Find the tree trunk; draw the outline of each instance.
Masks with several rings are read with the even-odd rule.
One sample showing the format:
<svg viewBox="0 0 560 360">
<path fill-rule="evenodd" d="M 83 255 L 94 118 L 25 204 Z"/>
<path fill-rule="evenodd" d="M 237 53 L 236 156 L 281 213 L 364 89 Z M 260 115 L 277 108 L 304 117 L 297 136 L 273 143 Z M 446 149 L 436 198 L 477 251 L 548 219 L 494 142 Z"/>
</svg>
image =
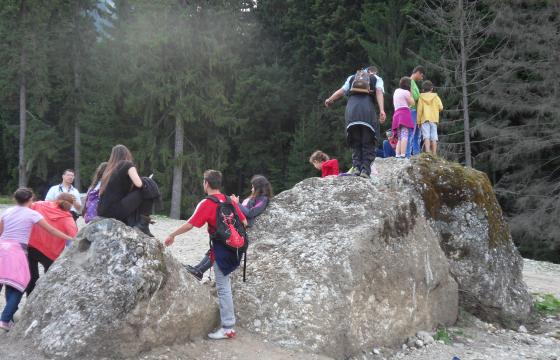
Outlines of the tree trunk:
<svg viewBox="0 0 560 360">
<path fill-rule="evenodd" d="M 22 44 L 22 46 L 20 61 L 20 89 L 19 93 L 20 97 L 19 120 L 20 125 L 19 134 L 19 154 L 18 152 L 19 160 L 18 167 L 19 173 L 19 177 L 18 181 L 19 187 L 26 187 L 28 183 L 28 176 L 26 167 L 25 152 L 25 142 L 27 122 L 27 111 L 26 107 L 27 89 L 25 69 L 26 67 L 26 53 Z"/>
<path fill-rule="evenodd" d="M 171 201 L 170 217 L 174 219 L 179 219 L 181 207 L 182 188 L 183 166 L 183 159 L 182 159 L 184 147 L 183 141 L 184 133 L 184 126 L 180 116 L 176 115 L 175 135 L 174 158 L 175 160 L 173 172 L 172 194 Z"/>
<path fill-rule="evenodd" d="M 467 71 L 465 43 L 465 33 L 464 29 L 465 17 L 463 2 L 463 0 L 459 0 L 460 22 L 460 45 L 461 67 L 461 73 L 463 112 L 464 123 L 465 163 L 466 167 L 472 167 L 471 156 L 470 132 L 469 108 L 467 86 Z"/>
<path fill-rule="evenodd" d="M 74 110 L 75 111 L 74 128 L 74 169 L 75 173 L 74 186 L 79 192 L 81 189 L 81 169 L 80 165 L 81 159 L 80 146 L 81 148 L 80 129 L 80 123 L 79 119 L 82 111 L 81 104 L 80 81 L 79 64 L 78 60 L 79 56 L 79 45 L 75 43 L 79 38 L 80 30 L 78 26 L 78 23 L 81 11 L 79 2 L 75 1 L 75 6 L 73 24 L 76 34 L 73 41 L 73 52 L 72 56 L 73 62 L 74 90 L 75 102 L 76 106 Z"/>
<path fill-rule="evenodd" d="M 78 119 L 76 119 L 74 126 L 74 172 L 75 170 L 74 187 L 79 191 L 81 191 L 81 187 L 80 166 L 80 160 L 81 156 L 80 151 L 80 129 Z"/>
</svg>

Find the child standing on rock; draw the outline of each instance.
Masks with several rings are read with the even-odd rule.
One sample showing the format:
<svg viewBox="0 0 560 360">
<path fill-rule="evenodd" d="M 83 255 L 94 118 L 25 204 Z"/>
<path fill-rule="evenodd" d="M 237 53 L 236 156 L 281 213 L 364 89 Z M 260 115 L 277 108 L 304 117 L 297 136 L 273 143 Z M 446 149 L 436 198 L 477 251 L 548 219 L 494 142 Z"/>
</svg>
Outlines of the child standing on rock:
<svg viewBox="0 0 560 360">
<path fill-rule="evenodd" d="M 396 152 L 395 158 L 404 158 L 406 157 L 409 133 L 414 130 L 415 126 L 409 106 L 415 105 L 410 91 L 411 79 L 407 77 L 400 78 L 399 87 L 395 91 L 393 97 L 394 108 L 395 110 L 392 123 L 392 132 L 397 135 L 398 140 L 395 152 Z"/>
<path fill-rule="evenodd" d="M 439 114 L 443 109 L 443 104 L 437 93 L 433 92 L 434 87 L 432 81 L 425 81 L 422 86 L 422 92 L 419 99 L 417 109 L 418 115 L 417 113 L 418 124 L 421 128 L 424 141 L 424 148 L 426 152 L 436 155 L 438 138 L 437 125 L 439 122 Z"/>
</svg>

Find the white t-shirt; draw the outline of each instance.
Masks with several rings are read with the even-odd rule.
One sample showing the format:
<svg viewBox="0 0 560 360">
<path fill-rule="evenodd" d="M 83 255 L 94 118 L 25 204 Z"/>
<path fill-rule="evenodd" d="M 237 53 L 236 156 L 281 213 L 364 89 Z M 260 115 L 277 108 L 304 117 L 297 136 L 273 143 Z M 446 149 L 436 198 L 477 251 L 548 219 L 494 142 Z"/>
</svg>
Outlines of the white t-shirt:
<svg viewBox="0 0 560 360">
<path fill-rule="evenodd" d="M 60 185 L 55 185 L 50 188 L 45 198 L 45 201 L 55 201 L 59 194 L 63 193 L 69 193 L 75 197 L 76 201 L 77 204 L 82 205 L 80 197 L 80 194 L 78 190 L 72 186 L 71 185 L 69 189 L 65 188 L 63 184 L 58 184 Z M 81 213 L 74 207 L 72 207 L 71 210 L 77 213 Z"/>
</svg>

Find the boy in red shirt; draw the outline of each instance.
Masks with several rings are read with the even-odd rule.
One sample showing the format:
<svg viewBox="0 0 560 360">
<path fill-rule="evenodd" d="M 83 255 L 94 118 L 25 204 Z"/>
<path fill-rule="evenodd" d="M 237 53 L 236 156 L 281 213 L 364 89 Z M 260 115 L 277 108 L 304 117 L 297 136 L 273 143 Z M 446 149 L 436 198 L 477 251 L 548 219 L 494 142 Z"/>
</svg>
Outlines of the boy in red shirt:
<svg viewBox="0 0 560 360">
<path fill-rule="evenodd" d="M 235 322 L 234 307 L 229 274 L 239 266 L 241 257 L 226 248 L 221 244 L 216 242 L 211 245 L 211 258 L 214 263 L 214 267 L 217 291 L 219 302 L 221 326 L 218 330 L 212 333 L 208 334 L 209 338 L 216 340 L 232 338 L 236 335 L 234 328 Z M 168 246 L 172 245 L 176 236 L 188 232 L 194 227 L 200 228 L 206 223 L 209 235 L 216 233 L 216 215 L 218 204 L 208 199 L 203 199 L 197 206 L 193 214 L 186 223 L 174 231 L 165 239 L 164 244 Z M 221 172 L 213 170 L 206 170 L 204 173 L 203 187 L 206 194 L 217 198 L 222 202 L 226 201 L 226 196 L 220 192 L 222 181 L 222 176 Z M 247 220 L 235 201 L 233 203 L 237 214 L 242 223 L 247 227 Z"/>
<path fill-rule="evenodd" d="M 317 170 L 321 170 L 322 174 L 321 177 L 325 177 L 331 175 L 335 175 L 335 176 L 339 175 L 339 167 L 337 159 L 330 159 L 328 155 L 321 151 L 317 149 L 310 157 L 309 161 Z"/>
</svg>

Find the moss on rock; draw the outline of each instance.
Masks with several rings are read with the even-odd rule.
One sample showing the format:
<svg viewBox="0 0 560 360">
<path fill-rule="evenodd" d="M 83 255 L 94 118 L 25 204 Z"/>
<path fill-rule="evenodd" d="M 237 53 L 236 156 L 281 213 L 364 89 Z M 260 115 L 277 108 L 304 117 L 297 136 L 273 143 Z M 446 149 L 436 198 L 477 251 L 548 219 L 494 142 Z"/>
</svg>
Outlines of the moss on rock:
<svg viewBox="0 0 560 360">
<path fill-rule="evenodd" d="M 488 177 L 482 172 L 426 154 L 423 154 L 413 159 L 413 171 L 420 176 L 415 184 L 423 198 L 428 216 L 435 220 L 450 221 L 442 207 L 454 208 L 468 202 L 484 210 L 488 223 L 489 246 L 494 247 L 506 244 L 509 239 L 509 229 L 503 217 L 502 209 L 499 205 Z"/>
</svg>

